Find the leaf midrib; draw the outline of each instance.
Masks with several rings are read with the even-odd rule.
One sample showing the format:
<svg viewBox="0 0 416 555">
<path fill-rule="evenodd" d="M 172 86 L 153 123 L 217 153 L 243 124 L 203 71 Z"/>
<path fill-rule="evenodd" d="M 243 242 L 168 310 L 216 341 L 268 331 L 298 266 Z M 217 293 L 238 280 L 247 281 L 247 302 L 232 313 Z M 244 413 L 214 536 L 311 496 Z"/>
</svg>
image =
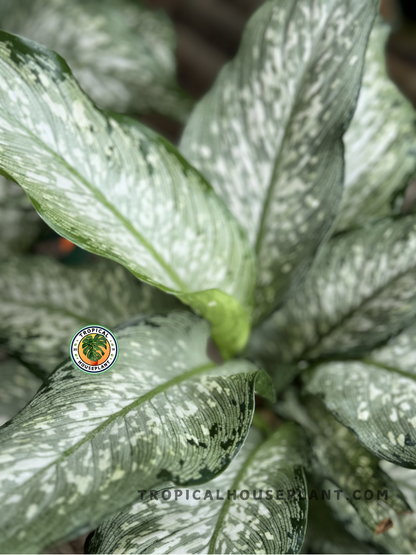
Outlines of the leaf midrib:
<svg viewBox="0 0 416 555">
<path fill-rule="evenodd" d="M 308 358 L 311 352 L 315 350 L 320 344 L 342 326 L 368 304 L 376 299 L 379 294 L 406 275 L 408 272 L 412 271 L 416 268 L 416 264 L 399 273 L 386 283 L 377 289 L 359 305 L 350 310 L 338 321 L 333 325 L 327 333 L 320 335 L 319 339 L 314 345 L 306 347 L 300 354 L 296 356 L 296 359 Z"/>
<path fill-rule="evenodd" d="M 398 374 L 406 378 L 416 382 L 416 375 L 396 367 L 390 366 L 383 363 L 375 360 L 370 357 L 364 357 L 366 358 L 354 360 L 354 362 L 360 362 L 368 366 L 373 366 L 380 368 L 389 372 Z"/>
<path fill-rule="evenodd" d="M 301 91 L 305 81 L 306 76 L 310 67 L 316 60 L 316 56 L 312 56 L 311 58 L 304 67 L 303 73 L 296 91 L 289 117 L 286 124 L 284 134 L 274 163 L 271 177 L 268 184 L 266 197 L 262 207 L 260 223 L 258 230 L 255 251 L 257 255 L 259 254 L 264 233 L 265 222 L 275 187 L 275 180 L 283 153 L 284 148 L 293 119 L 295 113 L 295 109 L 298 103 Z M 322 37 L 326 30 L 327 25 L 323 23 L 321 31 L 317 37 L 315 44 L 321 41 Z M 292 9 L 293 11 L 300 0 L 296 0 Z M 334 8 L 333 7 L 326 20 L 326 22 L 330 17 Z"/>
<path fill-rule="evenodd" d="M 54 151 L 28 129 L 14 116 L 10 112 L 6 112 L 8 116 L 38 144 L 54 157 L 60 159 L 63 166 L 91 191 L 114 216 L 119 219 L 122 224 L 133 234 L 154 257 L 160 265 L 181 290 L 183 293 L 189 293 L 190 291 L 182 281 L 172 267 L 167 264 L 163 258 L 142 235 L 129 221 L 126 217 L 121 214 L 106 198 L 100 191 L 91 184 L 72 166 L 68 163 L 61 154 Z M 106 119 L 106 116 L 96 108 L 102 117 Z M 11 67 L 20 75 L 14 67 L 10 66 Z"/>
<path fill-rule="evenodd" d="M 58 456 L 58 458 L 32 475 L 29 479 L 22 483 L 12 491 L 17 490 L 23 486 L 25 486 L 33 480 L 40 474 L 52 467 L 59 464 L 62 460 L 70 456 L 86 443 L 90 441 L 104 429 L 111 424 L 118 418 L 124 416 L 137 407 L 153 398 L 157 395 L 182 382 L 206 371 L 217 367 L 216 363 L 207 363 L 175 377 L 151 390 L 117 412 L 112 414 L 103 422 L 84 436 L 81 440 Z"/>
<path fill-rule="evenodd" d="M 224 502 L 216 523 L 211 539 L 208 546 L 208 554 L 216 554 L 215 545 L 225 519 L 231 504 L 232 500 L 231 498 L 227 498 Z M 255 457 L 260 449 L 264 446 L 267 440 L 262 440 L 260 444 L 252 451 L 245 461 L 234 479 L 231 487 L 228 491 L 238 491 L 238 485 L 244 477 L 252 461 Z"/>
</svg>

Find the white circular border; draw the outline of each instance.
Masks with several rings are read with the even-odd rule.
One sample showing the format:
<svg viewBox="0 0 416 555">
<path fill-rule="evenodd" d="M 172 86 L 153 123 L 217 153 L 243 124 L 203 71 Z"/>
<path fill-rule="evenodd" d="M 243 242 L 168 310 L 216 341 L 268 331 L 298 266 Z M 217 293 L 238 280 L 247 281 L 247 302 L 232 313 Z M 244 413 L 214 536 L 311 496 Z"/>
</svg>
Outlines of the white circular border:
<svg viewBox="0 0 416 555">
<path fill-rule="evenodd" d="M 119 353 L 119 347 L 118 342 L 114 334 L 107 328 L 103 326 L 92 325 L 90 326 L 86 326 L 80 329 L 73 337 L 70 344 L 70 356 L 73 363 L 79 370 L 89 374 L 100 374 L 105 372 L 113 366 L 117 360 Z M 80 357 L 78 363 L 74 354 L 79 358 L 78 351 L 79 342 L 83 337 L 93 333 L 100 333 L 106 337 L 110 344 L 110 352 L 109 359 L 102 364 L 97 366 L 87 365 Z M 111 341 L 113 338 L 113 344 Z"/>
</svg>

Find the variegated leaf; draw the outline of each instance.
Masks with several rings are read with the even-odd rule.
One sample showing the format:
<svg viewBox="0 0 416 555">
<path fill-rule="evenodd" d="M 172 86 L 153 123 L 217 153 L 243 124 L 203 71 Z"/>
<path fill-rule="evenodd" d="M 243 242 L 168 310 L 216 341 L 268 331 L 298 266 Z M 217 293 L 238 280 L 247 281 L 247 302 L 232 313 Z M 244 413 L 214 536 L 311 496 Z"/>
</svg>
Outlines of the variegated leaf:
<svg viewBox="0 0 416 555">
<path fill-rule="evenodd" d="M 242 348 L 249 333 L 255 272 L 251 249 L 241 229 L 218 197 L 196 170 L 189 166 L 170 144 L 135 121 L 99 111 L 80 90 L 65 62 L 60 57 L 43 47 L 6 33 L 0 32 L 0 171 L 6 172 L 25 189 L 43 219 L 61 235 L 89 251 L 111 258 L 125 266 L 139 278 L 175 294 L 213 323 L 213 334 L 226 357 Z"/>
<path fill-rule="evenodd" d="M 306 486 L 303 467 L 307 462 L 307 448 L 302 430 L 291 422 L 284 425 L 266 441 L 262 441 L 257 431 L 253 430 L 240 454 L 224 473 L 194 495 L 201 500 L 195 501 L 193 497 L 197 487 L 174 494 L 177 499 L 153 501 L 148 497 L 100 526 L 87 545 L 87 553 L 238 553 L 242 554 L 259 553 L 299 553 L 304 539 L 307 511 Z M 288 490 L 297 491 L 289 501 Z M 240 495 L 243 491 L 250 493 L 247 499 Z M 212 492 L 213 501 L 208 497 L 206 491 Z M 280 490 L 281 499 L 276 499 L 276 492 Z M 234 490 L 236 499 L 232 499 Z M 266 491 L 271 499 L 266 498 Z"/>
<path fill-rule="evenodd" d="M 253 416 L 255 391 L 271 396 L 270 377 L 247 360 L 234 360 L 218 367 L 206 355 L 210 330 L 207 322 L 188 312 L 179 311 L 168 314 L 144 318 L 132 324 L 125 324 L 114 331 L 119 343 L 119 359 L 108 372 L 97 375 L 84 374 L 69 361 L 62 364 L 48 379 L 29 405 L 0 430 L 0 504 L 8 510 L 0 512 L 0 552 L 38 552 L 48 545 L 82 534 L 139 499 L 138 490 L 151 488 L 167 482 L 185 486 L 203 483 L 215 477 L 226 468 L 244 443 Z"/>
<path fill-rule="evenodd" d="M 285 362 L 300 361 L 301 368 L 307 367 L 303 361 L 329 357 L 343 357 L 350 358 L 367 353 L 416 320 L 416 292 L 414 286 L 416 274 L 416 217 L 411 215 L 403 218 L 386 218 L 365 228 L 340 235 L 334 238 L 323 248 L 305 282 L 283 308 L 266 321 L 253 335 L 251 349 L 253 355 Z"/>
<path fill-rule="evenodd" d="M 327 479 L 336 484 L 345 495 L 350 504 L 354 507 L 362 521 L 372 534 L 378 534 L 385 533 L 392 525 L 391 514 L 402 514 L 410 510 L 405 498 L 393 481 L 379 468 L 377 459 L 359 443 L 358 439 L 346 428 L 340 424 L 328 413 L 317 399 L 310 398 L 307 403 L 308 412 L 319 429 L 319 433 L 313 433 L 313 448 L 316 459 L 313 471 L 322 478 Z"/>
<path fill-rule="evenodd" d="M 0 258 L 5 258 L 11 253 L 15 253 L 24 251 L 31 247 L 38 237 L 41 229 L 42 221 L 36 213 L 30 201 L 27 197 L 22 189 L 16 184 L 6 179 L 0 175 Z"/>
<path fill-rule="evenodd" d="M 112 329 L 117 325 L 136 315 L 173 307 L 178 304 L 175 298 L 145 284 L 141 284 L 121 266 L 105 260 L 83 267 L 71 268 L 63 265 L 51 258 L 39 256 L 13 257 L 0 264 L 0 343 L 12 354 L 21 360 L 37 373 L 49 373 L 67 356 L 71 338 L 80 328 L 90 325 L 101 325 Z"/>
<path fill-rule="evenodd" d="M 326 502 L 341 525 L 346 530 L 360 542 L 368 542 L 373 546 L 377 547 L 377 551 L 372 552 L 390 553 L 413 554 L 415 550 L 414 535 L 414 524 L 412 524 L 412 519 L 414 522 L 414 515 L 408 512 L 397 514 L 394 510 L 386 508 L 390 514 L 388 524 L 389 528 L 382 531 L 375 532 L 367 527 L 361 519 L 357 511 L 351 504 L 346 493 L 341 493 L 338 498 L 333 496 Z M 325 490 L 333 490 L 337 488 L 335 484 L 329 480 L 324 480 L 322 487 Z M 345 553 L 350 553 L 350 551 L 345 551 Z"/>
<path fill-rule="evenodd" d="M 363 80 L 356 111 L 350 126 L 344 137 L 345 147 L 345 182 L 340 212 L 337 219 L 337 231 L 362 225 L 369 219 L 387 215 L 392 212 L 393 196 L 405 188 L 416 171 L 416 148 L 415 115 L 412 105 L 400 92 L 387 75 L 385 67 L 385 45 L 390 29 L 379 17 L 374 26 L 367 51 Z"/>
<path fill-rule="evenodd" d="M 416 470 L 404 468 L 395 464 L 385 461 L 381 461 L 380 466 L 384 472 L 386 472 L 401 490 L 404 494 L 412 509 L 412 510 L 416 511 Z"/>
<path fill-rule="evenodd" d="M 396 369 L 404 375 L 411 377 L 416 374 L 416 324 L 413 324 L 402 331 L 393 337 L 383 346 L 373 350 L 367 357 L 367 360 L 373 362 L 381 367 Z"/>
<path fill-rule="evenodd" d="M 222 72 L 215 86 L 196 108 L 187 124 L 181 144 L 181 151 L 207 178 L 245 229 L 257 253 L 259 270 L 256 295 L 256 320 L 272 310 L 292 285 L 297 284 L 310 265 L 319 245 L 328 231 L 337 213 L 343 182 L 343 153 L 342 136 L 352 115 L 359 89 L 365 50 L 376 10 L 377 0 L 268 0 L 252 18 L 245 32 L 239 54 Z"/>
<path fill-rule="evenodd" d="M 331 492 L 331 498 L 332 504 L 345 503 L 354 510 L 345 499 L 338 500 L 333 493 L 339 487 L 327 480 L 318 485 L 308 483 L 309 500 L 308 521 L 307 532 L 304 545 L 303 553 L 316 553 L 332 555 L 335 554 L 362 554 L 377 553 L 376 549 L 371 545 L 364 543 L 363 538 L 358 539 L 355 535 L 349 533 L 340 522 L 336 520 L 327 504 L 323 499 L 322 491 Z M 361 528 L 365 528 L 357 515 Z M 366 530 L 366 537 L 370 533 Z M 316 497 L 312 494 L 316 491 Z"/>
<path fill-rule="evenodd" d="M 186 118 L 192 107 L 192 102 L 179 87 L 176 80 L 176 39 L 173 25 L 164 13 L 151 11 L 139 0 L 70 0 L 2 0 L 0 7 L 0 25 L 2 29 L 41 43 L 55 51 L 66 59 L 81 87 L 100 107 L 120 112 L 144 113 L 154 111 L 182 120 Z"/>
<path fill-rule="evenodd" d="M 20 363 L 13 359 L 0 360 L 0 380 L 1 384 L 0 391 L 0 427 L 9 420 L 23 408 L 33 397 L 41 385 L 42 381 L 34 375 Z"/>
<path fill-rule="evenodd" d="M 374 351 L 366 360 L 333 362 L 320 365 L 304 378 L 308 381 L 305 390 L 322 398 L 326 406 L 335 417 L 343 424 L 354 431 L 362 443 L 379 457 L 405 467 L 416 468 L 416 326 L 413 326 L 388 343 L 384 348 Z"/>
<path fill-rule="evenodd" d="M 284 392 L 276 407 L 279 414 L 286 418 L 292 418 L 303 426 L 310 436 L 315 456 L 314 463 L 310 469 L 314 475 L 315 487 L 319 500 L 324 498 L 346 530 L 361 542 L 369 542 L 388 552 L 395 553 L 413 553 L 414 534 L 410 525 L 414 520 L 413 513 L 409 514 L 409 506 L 403 494 L 401 485 L 390 479 L 388 475 L 379 466 L 380 461 L 360 444 L 356 437 L 334 419 L 317 398 L 309 397 L 301 403 L 296 388 L 292 387 Z M 306 548 L 314 550 L 307 552 L 350 553 L 354 552 L 353 547 L 345 533 L 339 535 L 328 532 L 322 537 L 313 525 L 322 523 L 321 517 L 315 514 L 318 505 L 311 489 L 309 511 L 311 522 L 307 524 L 310 532 Z M 348 550 L 343 549 L 345 545 L 349 546 Z M 327 527 L 331 525 L 327 519 Z"/>
</svg>

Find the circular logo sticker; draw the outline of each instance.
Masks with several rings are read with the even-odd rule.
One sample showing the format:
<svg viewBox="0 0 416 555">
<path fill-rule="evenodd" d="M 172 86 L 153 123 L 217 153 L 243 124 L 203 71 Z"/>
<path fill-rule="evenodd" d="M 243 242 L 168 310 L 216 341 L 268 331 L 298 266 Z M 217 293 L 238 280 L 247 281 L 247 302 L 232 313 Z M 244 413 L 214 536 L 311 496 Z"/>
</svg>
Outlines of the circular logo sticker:
<svg viewBox="0 0 416 555">
<path fill-rule="evenodd" d="M 101 326 L 88 326 L 79 330 L 74 336 L 70 345 L 70 355 L 73 362 L 78 368 L 84 372 L 94 374 L 102 373 L 108 370 L 113 366 L 117 359 L 119 351 L 118 341 L 112 332 L 106 328 Z"/>
</svg>

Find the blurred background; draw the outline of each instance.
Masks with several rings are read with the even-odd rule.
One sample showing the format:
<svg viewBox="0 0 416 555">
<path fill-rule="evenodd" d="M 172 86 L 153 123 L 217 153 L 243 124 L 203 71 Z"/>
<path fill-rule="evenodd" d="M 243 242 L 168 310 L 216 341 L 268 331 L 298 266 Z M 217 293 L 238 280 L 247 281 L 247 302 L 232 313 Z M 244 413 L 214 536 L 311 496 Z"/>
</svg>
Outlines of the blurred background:
<svg viewBox="0 0 416 555">
<path fill-rule="evenodd" d="M 245 24 L 253 12 L 262 4 L 264 0 L 145 0 L 146 5 L 152 9 L 162 8 L 168 13 L 174 25 L 177 38 L 177 57 L 178 79 L 181 86 L 195 99 L 199 99 L 209 90 L 222 66 L 236 54 Z M 145 121 L 152 124 L 174 141 L 180 136 L 181 126 L 176 125 L 161 118 L 150 118 Z"/>
</svg>

